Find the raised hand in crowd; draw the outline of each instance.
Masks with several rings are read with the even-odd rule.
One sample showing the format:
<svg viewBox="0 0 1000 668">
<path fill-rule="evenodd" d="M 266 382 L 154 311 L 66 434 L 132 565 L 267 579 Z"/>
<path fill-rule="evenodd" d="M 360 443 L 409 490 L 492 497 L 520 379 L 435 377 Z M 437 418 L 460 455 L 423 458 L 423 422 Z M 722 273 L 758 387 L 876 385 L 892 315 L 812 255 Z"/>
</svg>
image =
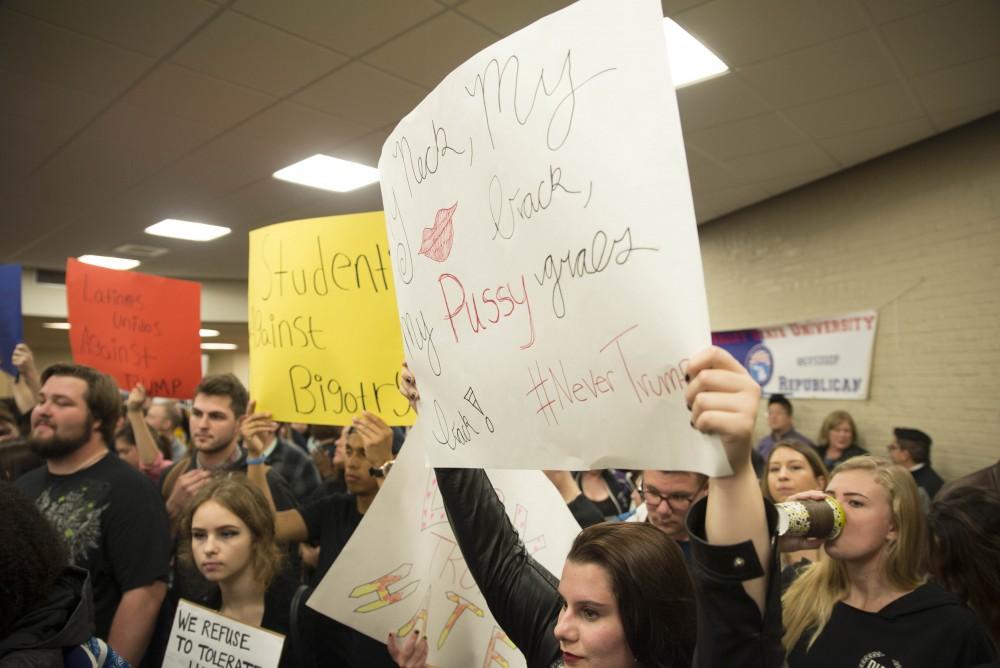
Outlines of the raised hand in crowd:
<svg viewBox="0 0 1000 668">
<path fill-rule="evenodd" d="M 388 633 L 388 646 L 390 657 L 402 668 L 434 668 L 426 663 L 429 648 L 425 634 L 421 634 L 418 629 L 407 636 L 405 641 L 397 641 L 395 633 Z"/>
<path fill-rule="evenodd" d="M 751 462 L 752 437 L 760 396 L 760 387 L 739 363 L 727 351 L 713 346 L 693 356 L 686 369 L 688 384 L 685 390 L 685 398 L 691 411 L 692 425 L 701 432 L 718 435 L 733 473 L 729 476 L 710 478 L 705 524 L 706 537 L 711 544 L 732 545 L 752 540 L 758 558 L 765 571 L 765 576 L 745 581 L 744 588 L 760 610 L 764 611 L 767 579 L 766 572 L 770 557 L 770 546 L 763 499 Z"/>
<path fill-rule="evenodd" d="M 22 414 L 26 414 L 33 408 L 37 401 L 37 396 L 41 389 L 41 382 L 40 375 L 35 364 L 33 354 L 29 346 L 22 342 L 16 345 L 12 354 L 11 363 L 18 371 L 18 376 L 13 388 L 14 399 L 18 409 Z"/>
<path fill-rule="evenodd" d="M 244 446 L 247 452 L 248 458 L 252 459 L 261 457 L 270 436 L 278 427 L 277 423 L 273 420 L 271 412 L 256 412 L 256 400 L 251 400 L 248 407 L 248 411 L 241 424 L 240 429 Z"/>
<path fill-rule="evenodd" d="M 137 383 L 130 392 L 126 401 L 126 416 L 134 434 L 136 446 L 138 450 L 141 463 L 147 467 L 155 465 L 158 459 L 162 460 L 162 455 L 156 446 L 153 435 L 146 422 L 143 410 L 147 399 L 147 393 L 142 383 Z"/>
<path fill-rule="evenodd" d="M 366 458 L 373 469 L 380 469 L 387 463 L 393 461 L 394 456 L 392 452 L 393 436 L 392 429 L 378 416 L 368 411 L 364 411 L 361 415 L 354 417 L 352 421 L 352 429 L 361 439 Z M 378 480 L 385 480 L 383 476 Z"/>
</svg>

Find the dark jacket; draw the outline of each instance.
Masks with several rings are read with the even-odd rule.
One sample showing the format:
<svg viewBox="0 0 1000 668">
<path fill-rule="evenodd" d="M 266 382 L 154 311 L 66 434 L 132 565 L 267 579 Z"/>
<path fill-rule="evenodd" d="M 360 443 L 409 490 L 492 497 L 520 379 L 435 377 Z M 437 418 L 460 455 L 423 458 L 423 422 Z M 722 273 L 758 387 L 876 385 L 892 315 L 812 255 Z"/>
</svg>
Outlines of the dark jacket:
<svg viewBox="0 0 1000 668">
<path fill-rule="evenodd" d="M 54 589 L 44 601 L 25 615 L 8 636 L 0 640 L 0 668 L 62 668 L 64 664 L 64 650 L 87 642 L 92 634 L 94 614 L 88 571 L 71 566 L 64 571 L 57 581 Z"/>
<path fill-rule="evenodd" d="M 559 645 L 553 632 L 561 609 L 557 579 L 528 555 L 484 471 L 471 469 L 436 469 L 438 487 L 456 538 L 466 563 L 499 625 L 525 656 L 529 668 L 547 668 L 561 664 Z M 694 572 L 699 597 L 698 660 L 700 668 L 731 666 L 781 666 L 780 590 L 778 578 L 773 578 L 768 593 L 768 615 L 762 620 L 756 606 L 742 588 L 742 581 L 761 575 L 763 571 L 750 540 L 735 546 L 711 546 L 704 542 L 704 500 L 689 511 L 689 526 L 697 562 Z M 770 504 L 768 517 L 772 535 L 776 533 L 776 513 Z"/>
</svg>

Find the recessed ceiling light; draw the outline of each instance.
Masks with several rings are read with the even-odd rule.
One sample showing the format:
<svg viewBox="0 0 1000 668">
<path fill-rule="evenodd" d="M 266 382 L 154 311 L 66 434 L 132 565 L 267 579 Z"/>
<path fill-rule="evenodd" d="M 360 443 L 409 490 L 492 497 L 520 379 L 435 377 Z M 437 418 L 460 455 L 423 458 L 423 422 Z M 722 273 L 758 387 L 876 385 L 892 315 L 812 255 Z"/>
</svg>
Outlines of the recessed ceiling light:
<svg viewBox="0 0 1000 668">
<path fill-rule="evenodd" d="M 199 329 L 199 337 L 215 337 L 220 335 L 219 330 L 211 329 Z"/>
<path fill-rule="evenodd" d="M 77 258 L 81 262 L 110 269 L 119 270 L 126 270 L 134 268 L 140 265 L 140 261 L 130 259 L 106 256 L 92 255 L 83 255 Z"/>
<path fill-rule="evenodd" d="M 675 88 L 693 84 L 718 76 L 729 71 L 728 66 L 697 39 L 670 18 L 664 18 L 664 23 L 671 74 Z"/>
<path fill-rule="evenodd" d="M 210 241 L 229 234 L 232 230 L 227 227 L 176 219 L 165 219 L 144 229 L 146 233 L 157 236 L 196 241 Z"/>
<path fill-rule="evenodd" d="M 348 192 L 379 181 L 379 174 L 376 168 L 322 154 L 317 154 L 275 172 L 273 176 L 278 179 L 336 192 Z"/>
<path fill-rule="evenodd" d="M 237 345 L 232 343 L 201 343 L 201 350 L 237 350 Z"/>
<path fill-rule="evenodd" d="M 42 324 L 43 329 L 44 328 L 56 330 L 69 330 L 71 326 L 69 322 L 47 322 Z"/>
</svg>

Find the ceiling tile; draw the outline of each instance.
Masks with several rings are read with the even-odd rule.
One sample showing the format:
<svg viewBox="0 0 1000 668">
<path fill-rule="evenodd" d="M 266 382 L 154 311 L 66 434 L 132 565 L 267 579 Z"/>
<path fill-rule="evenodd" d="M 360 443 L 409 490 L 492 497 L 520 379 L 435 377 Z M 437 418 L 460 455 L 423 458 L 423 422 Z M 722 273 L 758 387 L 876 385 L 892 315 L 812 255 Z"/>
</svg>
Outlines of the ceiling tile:
<svg viewBox="0 0 1000 668">
<path fill-rule="evenodd" d="M 459 12 L 474 19 L 500 35 L 507 35 L 516 31 L 547 15 L 559 10 L 571 4 L 573 0 L 506 0 L 500 3 L 493 0 L 469 0 L 458 8 Z"/>
<path fill-rule="evenodd" d="M 688 172 L 692 188 L 695 192 L 696 196 L 700 193 L 720 190 L 737 186 L 738 180 L 716 161 L 706 155 L 696 148 L 689 145 L 686 149 Z"/>
<path fill-rule="evenodd" d="M 121 101 L 131 104 L 155 109 L 220 129 L 224 129 L 246 118 L 266 106 L 275 102 L 277 98 L 267 94 L 228 82 L 170 63 L 164 63 L 159 66 L 130 91 Z"/>
<path fill-rule="evenodd" d="M 695 197 L 695 208 L 699 222 L 703 222 L 758 202 L 769 197 L 770 193 L 755 185 L 746 185 L 707 192 Z"/>
<path fill-rule="evenodd" d="M 785 116 L 800 129 L 814 139 L 840 135 L 872 128 L 881 127 L 923 117 L 923 111 L 907 88 L 902 83 L 894 82 L 852 92 L 847 94 L 784 110 Z"/>
<path fill-rule="evenodd" d="M 35 123 L 43 123 L 53 135 L 65 140 L 92 119 L 107 103 L 106 99 L 67 87 L 32 78 L 0 68 L 0 89 L 3 93 L 0 97 L 0 113 L 30 120 Z"/>
<path fill-rule="evenodd" d="M 968 107 L 964 107 L 930 114 L 934 124 L 939 131 L 943 131 L 948 130 L 984 117 L 989 115 L 997 113 L 998 104 L 994 103 L 989 104 L 975 105 Z"/>
<path fill-rule="evenodd" d="M 959 0 L 947 6 L 930 10 L 880 27 L 885 40 L 906 73 L 916 75 L 940 69 L 960 63 L 1000 54 L 1000 3 L 995 0 Z"/>
<path fill-rule="evenodd" d="M 995 104 L 995 109 L 1000 109 L 1000 56 L 979 60 L 914 78 L 912 84 L 918 96 L 930 114 L 960 108 L 982 105 Z"/>
<path fill-rule="evenodd" d="M 163 179 L 172 188 L 181 188 L 196 202 L 210 202 L 250 183 L 271 177 L 273 172 L 303 157 L 298 151 L 290 150 L 281 145 L 275 146 L 249 135 L 238 135 L 231 133 L 219 137 L 206 144 L 169 167 L 158 178 Z"/>
<path fill-rule="evenodd" d="M 781 194 L 830 175 L 840 168 L 832 163 L 828 166 L 818 170 L 799 170 L 781 175 L 771 179 L 766 179 L 757 183 L 760 188 L 773 195 Z"/>
<path fill-rule="evenodd" d="M 171 58 L 173 62 L 228 81 L 279 96 L 284 96 L 344 63 L 347 59 L 341 55 L 244 16 L 227 11 L 213 21 Z"/>
<path fill-rule="evenodd" d="M 110 101 L 116 95 L 124 90 L 155 62 L 150 58 L 5 9 L 0 9 L 0 63 L 4 69 L 14 71 L 23 76 L 80 90 L 89 95 Z"/>
<path fill-rule="evenodd" d="M 44 159 L 57 149 L 59 145 L 69 137 L 67 132 L 60 133 L 55 131 L 45 122 L 20 115 L 12 115 L 0 109 L 0 127 L 4 128 L 3 148 L 0 152 L 0 183 L 13 186 L 15 182 L 27 177 Z"/>
<path fill-rule="evenodd" d="M 369 63 L 428 88 L 433 88 L 450 72 L 476 53 L 497 40 L 496 36 L 473 22 L 452 12 L 447 12 L 427 22 L 368 55 L 363 59 Z"/>
<path fill-rule="evenodd" d="M 346 54 L 357 56 L 444 10 L 442 6 L 430 0 L 366 0 L 362 2 L 332 2 L 328 0 L 298 0 L 294 2 L 276 2 L 272 0 L 240 0 L 232 7 L 235 11 L 252 16 L 275 27 Z"/>
<path fill-rule="evenodd" d="M 367 129 L 353 122 L 295 104 L 287 102 L 282 102 L 257 115 L 233 131 L 232 135 L 237 138 L 248 137 L 275 146 L 280 146 L 284 152 L 301 155 L 296 161 L 318 153 L 329 153 L 345 143 L 366 133 Z M 273 171 L 288 165 L 286 164 L 274 165 Z"/>
<path fill-rule="evenodd" d="M 378 165 L 379 160 L 383 146 L 391 131 L 390 129 L 380 129 L 337 148 L 336 156 L 340 158 L 357 162 L 374 167 Z"/>
<path fill-rule="evenodd" d="M 357 61 L 338 70 L 295 95 L 291 100 L 300 104 L 347 119 L 371 129 L 378 128 L 390 123 L 396 123 L 416 106 L 427 94 L 427 90 Z"/>
<path fill-rule="evenodd" d="M 747 85 L 737 77 L 725 75 L 676 90 L 682 124 L 685 132 L 706 128 L 762 114 L 772 109 Z"/>
<path fill-rule="evenodd" d="M 104 0 L 97 6 L 93 3 L 70 0 L 7 0 L 6 7 L 100 40 L 156 58 L 160 57 L 176 46 L 215 12 L 220 10 L 217 6 L 203 0 Z"/>
<path fill-rule="evenodd" d="M 231 226 L 242 231 L 252 229 L 251 223 L 260 219 L 273 217 L 281 212 L 300 205 L 307 200 L 318 198 L 322 191 L 283 181 L 273 178 L 265 178 L 238 189 L 211 204 L 209 208 L 213 212 L 213 219 L 222 224 Z"/>
<path fill-rule="evenodd" d="M 835 169 L 836 165 L 830 157 L 814 144 L 809 143 L 786 147 L 773 151 L 737 158 L 726 162 L 726 167 L 730 170 L 746 184 L 754 184 L 786 177 L 790 178 L 800 173 L 811 173 Z"/>
<path fill-rule="evenodd" d="M 861 4 L 875 23 L 879 24 L 892 21 L 923 12 L 952 2 L 955 0 L 907 0 L 903 2 L 888 2 L 884 0 L 860 0 Z"/>
<path fill-rule="evenodd" d="M 709 0 L 661 0 L 661 4 L 663 15 L 673 17 L 678 13 L 692 8 L 698 5 L 703 4 Z"/>
<path fill-rule="evenodd" d="M 861 18 L 851 2 L 776 2 L 772 0 L 714 0 L 677 14 L 674 19 L 732 67 L 740 67 L 837 38 L 865 28 Z"/>
<path fill-rule="evenodd" d="M 762 115 L 717 126 L 703 130 L 695 131 L 686 134 L 686 143 L 693 145 L 716 159 L 724 161 L 736 157 L 769 151 L 781 147 L 803 143 L 806 139 L 802 133 L 774 113 L 768 113 Z"/>
<path fill-rule="evenodd" d="M 897 79 L 896 71 L 884 49 L 870 32 L 861 32 L 844 38 L 775 58 L 744 69 L 734 74 L 747 83 L 765 100 L 778 107 L 794 106 L 826 98 Z"/>
<path fill-rule="evenodd" d="M 919 118 L 892 125 L 872 128 L 844 135 L 822 139 L 818 143 L 827 151 L 835 157 L 840 164 L 846 167 L 863 162 L 923 139 L 935 133 L 927 118 Z"/>
</svg>

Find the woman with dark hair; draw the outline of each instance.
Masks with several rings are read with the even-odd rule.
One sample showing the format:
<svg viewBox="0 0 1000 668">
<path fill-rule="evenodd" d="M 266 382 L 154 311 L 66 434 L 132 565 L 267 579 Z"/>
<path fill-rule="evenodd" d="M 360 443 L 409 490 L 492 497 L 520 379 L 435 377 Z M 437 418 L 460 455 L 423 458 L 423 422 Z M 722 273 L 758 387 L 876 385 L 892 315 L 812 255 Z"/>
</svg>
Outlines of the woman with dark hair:
<svg viewBox="0 0 1000 668">
<path fill-rule="evenodd" d="M 66 666 L 111 666 L 128 668 L 129 664 L 92 635 L 94 613 L 88 572 L 81 568 L 69 566 L 65 545 L 56 531 L 31 500 L 10 483 L 0 481 L 0 571 L 0 666 L 30 666 L 34 668 L 62 668 Z"/>
<path fill-rule="evenodd" d="M 437 469 L 438 488 L 466 563 L 500 626 L 524 654 L 529 666 L 583 665 L 608 668 L 692 666 L 696 652 L 699 666 L 774 665 L 781 619 L 762 618 L 766 598 L 777 606 L 777 587 L 766 590 L 767 539 L 751 543 L 752 535 L 767 535 L 774 518 L 764 519 L 764 504 L 750 461 L 751 439 L 759 398 L 759 386 L 727 352 L 714 347 L 690 359 L 687 370 L 691 379 L 685 393 L 696 429 L 720 435 L 734 475 L 710 480 L 710 495 L 690 510 L 688 522 L 694 543 L 694 583 L 676 543 L 652 526 L 639 523 L 598 524 L 583 530 L 574 541 L 559 581 L 527 554 L 483 470 Z M 401 391 L 415 405 L 419 397 L 412 373 L 406 367 L 401 374 Z"/>
<path fill-rule="evenodd" d="M 279 575 L 283 557 L 275 536 L 273 514 L 263 493 L 241 476 L 219 478 L 201 488 L 188 505 L 180 521 L 181 548 L 178 553 L 182 560 L 194 563 L 205 579 L 218 586 L 203 600 L 197 602 L 240 622 L 286 635 L 279 667 L 288 668 L 294 665 L 291 639 L 287 637 L 290 625 L 290 608 L 296 584 Z"/>
<path fill-rule="evenodd" d="M 932 537 L 931 552 L 931 570 L 935 578 L 947 589 L 972 608 L 986 626 L 995 645 L 1000 649 L 1000 493 L 984 488 L 964 487 L 955 489 L 933 503 L 928 519 Z"/>
<path fill-rule="evenodd" d="M 839 463 L 855 456 L 868 454 L 867 450 L 861 448 L 858 444 L 858 431 L 852 416 L 845 410 L 835 410 L 826 417 L 820 429 L 817 441 L 817 449 L 826 467 L 831 470 Z"/>
</svg>

